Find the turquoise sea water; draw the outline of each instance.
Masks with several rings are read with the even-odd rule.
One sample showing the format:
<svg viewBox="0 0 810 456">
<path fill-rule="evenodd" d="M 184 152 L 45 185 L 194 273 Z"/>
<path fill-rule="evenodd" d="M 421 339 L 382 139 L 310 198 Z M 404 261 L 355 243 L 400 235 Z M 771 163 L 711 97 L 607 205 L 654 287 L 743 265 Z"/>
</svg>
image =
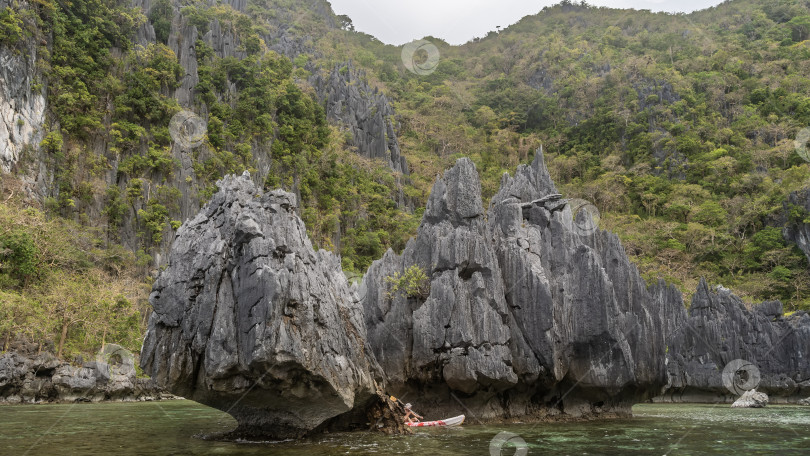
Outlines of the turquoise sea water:
<svg viewBox="0 0 810 456">
<path fill-rule="evenodd" d="M 393 437 L 368 433 L 339 433 L 296 442 L 241 443 L 208 441 L 197 437 L 227 431 L 235 426 L 235 421 L 221 412 L 189 401 L 166 402 L 15 406 L 0 406 L 0 455 L 76 454 L 81 455 L 324 455 L 438 455 L 627 455 L 753 455 L 757 454 L 810 455 L 810 407 L 786 406 L 770 406 L 764 409 L 732 409 L 727 405 L 644 404 L 634 407 L 634 419 L 564 423 L 477 425 L 474 418 L 459 429 L 420 429 L 415 435 Z"/>
</svg>

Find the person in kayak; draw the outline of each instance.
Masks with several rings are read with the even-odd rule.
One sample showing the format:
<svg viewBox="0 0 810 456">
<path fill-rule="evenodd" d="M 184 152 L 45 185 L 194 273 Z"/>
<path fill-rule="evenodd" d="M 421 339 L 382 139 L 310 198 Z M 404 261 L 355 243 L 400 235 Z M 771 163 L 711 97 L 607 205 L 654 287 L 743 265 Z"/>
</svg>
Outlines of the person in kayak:
<svg viewBox="0 0 810 456">
<path fill-rule="evenodd" d="M 405 423 L 413 423 L 417 422 L 423 418 L 423 417 L 414 412 L 411 408 L 413 406 L 408 402 L 404 407 L 406 413 L 405 416 Z"/>
</svg>

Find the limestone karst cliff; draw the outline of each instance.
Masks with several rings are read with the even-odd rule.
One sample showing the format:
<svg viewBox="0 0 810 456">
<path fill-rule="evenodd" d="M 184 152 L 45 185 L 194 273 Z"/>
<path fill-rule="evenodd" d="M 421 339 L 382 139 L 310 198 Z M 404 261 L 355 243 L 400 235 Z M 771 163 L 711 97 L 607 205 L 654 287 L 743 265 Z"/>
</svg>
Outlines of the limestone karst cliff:
<svg viewBox="0 0 810 456">
<path fill-rule="evenodd" d="M 810 318 L 803 311 L 788 319 L 781 318 L 781 303 L 765 303 L 752 312 L 726 290 L 713 293 L 702 282 L 688 314 L 676 288 L 660 283 L 647 287 L 614 234 L 597 229 L 585 214 L 558 194 L 538 150 L 532 164 L 519 167 L 514 177 L 504 175 L 501 188 L 488 209 L 483 208 L 477 171 L 471 160 L 461 159 L 435 183 L 419 231 L 400 255 L 389 251 L 369 268 L 360 285 L 349 287 L 333 254 L 312 249 L 292 195 L 278 191 L 263 194 L 246 176 L 225 178 L 212 201 L 177 233 L 167 269 L 160 274 L 151 297 L 154 310 L 141 359 L 144 370 L 172 392 L 229 411 L 246 434 L 279 437 L 297 436 L 328 426 L 339 417 L 344 428 L 364 425 L 365 411 L 375 403 L 375 392 L 383 390 L 419 404 L 420 410 L 431 417 L 465 412 L 478 420 L 570 418 L 631 415 L 631 406 L 666 392 L 670 400 L 697 391 L 724 396 L 723 367 L 737 358 L 757 364 L 763 375 L 762 387 L 772 394 L 788 396 L 807 391 Z M 415 264 L 425 273 L 425 293 L 392 292 L 392 281 Z"/>
<path fill-rule="evenodd" d="M 78 219 L 84 217 L 95 226 L 106 224 L 111 236 L 133 252 L 142 249 L 154 257 L 154 268 L 163 265 L 173 231 L 168 221 L 190 219 L 210 196 L 214 181 L 228 172 L 224 168 L 250 169 L 257 185 L 270 174 L 279 174 L 281 152 L 272 150 L 278 134 L 248 135 L 241 139 L 244 162 L 236 165 L 227 158 L 236 153 L 235 144 L 218 144 L 211 133 L 193 147 L 154 138 L 152 128 L 166 139 L 171 117 L 179 110 L 193 111 L 207 131 L 207 122 L 221 120 L 223 105 L 232 105 L 248 91 L 233 78 L 222 81 L 212 99 L 202 100 L 200 85 L 211 72 L 212 60 L 235 60 L 282 55 L 291 60 L 302 54 L 310 60 L 301 71 L 307 75 L 296 82 L 319 109 L 319 115 L 347 133 L 347 150 L 376 161 L 396 175 L 391 198 L 402 208 L 414 206 L 404 196 L 402 175 L 408 173 L 408 165 L 401 153 L 393 104 L 389 97 L 372 88 L 364 72 L 349 62 L 322 68 L 315 39 L 295 28 L 295 5 L 273 5 L 273 12 L 261 28 L 259 51 L 247 52 L 244 33 L 239 33 L 233 23 L 214 15 L 203 20 L 188 10 L 208 11 L 208 6 L 198 3 L 191 6 L 174 1 L 132 0 L 133 16 L 139 21 L 123 43 L 116 43 L 109 55 L 97 63 L 117 77 L 137 71 L 130 58 L 166 45 L 166 52 L 178 65 L 176 81 L 160 86 L 151 95 L 138 94 L 138 104 L 151 97 L 162 100 L 171 109 L 157 122 L 149 121 L 143 112 L 126 122 L 143 127 L 132 142 L 121 143 L 122 108 L 121 93 L 124 87 L 144 82 L 122 78 L 122 85 L 109 94 L 87 93 L 88 102 L 80 109 L 74 93 L 58 98 L 66 89 L 53 68 L 69 67 L 78 62 L 58 60 L 53 52 L 58 40 L 47 28 L 49 23 L 20 19 L 22 39 L 0 41 L 0 171 L 19 178 L 21 191 L 31 201 L 42 205 L 59 203 L 62 216 Z M 100 109 L 108 113 L 81 134 L 69 130 L 68 122 L 57 113 L 67 110 L 78 114 L 97 101 L 96 96 L 110 100 Z M 150 242 L 138 211 L 149 210 L 149 202 L 156 203 L 162 190 L 169 214 L 156 230 L 165 235 L 157 242 Z M 329 30 L 335 27 L 335 15 L 326 1 L 308 3 L 307 11 Z M 117 216 L 109 217 L 114 193 L 123 194 L 135 187 L 141 194 Z M 167 166 L 131 170 L 126 165 L 159 150 Z M 38 11 L 36 3 L 0 0 L 0 10 L 32 15 Z M 246 0 L 225 1 L 221 9 L 250 18 Z M 166 8 L 165 27 L 161 35 L 155 32 L 156 8 Z M 48 134 L 58 135 L 61 141 L 50 150 L 41 143 Z M 300 196 L 300 182 L 285 183 L 287 189 Z M 96 75 L 85 82 L 91 92 L 99 92 L 90 83 L 100 78 Z M 337 230 L 329 235 L 339 241 L 342 234 Z M 160 111 L 152 105 L 147 111 Z M 63 14 L 74 14 L 69 7 Z"/>
<path fill-rule="evenodd" d="M 318 73 L 311 80 L 324 101 L 329 119 L 351 133 L 352 143 L 361 155 L 371 159 L 382 160 L 391 170 L 405 174 L 409 173 L 407 162 L 401 154 L 394 121 L 395 111 L 388 97 L 371 87 L 366 80 L 365 75 L 358 71 L 350 61 L 335 66 L 326 78 L 322 78 Z"/>
<path fill-rule="evenodd" d="M 141 366 L 161 385 L 185 397 L 229 412 L 240 422 L 239 435 L 269 435 L 286 438 L 297 437 L 343 414 L 371 407 L 376 397 L 376 380 L 382 374 L 367 347 L 362 311 L 341 271 L 338 257 L 324 250 L 315 251 L 307 237 L 303 222 L 296 214 L 296 200 L 293 194 L 280 191 L 265 193 L 255 187 L 247 174 L 240 177 L 228 177 L 220 182 L 220 190 L 194 219 L 185 223 L 179 231 L 170 254 L 168 268 L 159 275 L 150 299 L 154 309 L 142 351 Z"/>
<path fill-rule="evenodd" d="M 45 89 L 40 83 L 41 79 L 37 69 L 38 49 L 36 41 L 32 38 L 22 40 L 14 46 L 7 46 L 0 42 L 0 172 L 9 173 L 27 148 L 34 149 L 42 139 L 46 108 Z M 0 0 L 0 10 L 8 8 L 10 4 L 5 0 Z"/>
<path fill-rule="evenodd" d="M 556 191 L 538 151 L 531 166 L 521 165 L 514 177 L 504 175 L 502 187 L 487 210 L 483 207 L 476 167 L 464 158 L 436 181 L 420 229 L 401 255 L 390 251 L 372 265 L 359 286 L 349 286 L 334 254 L 312 249 L 290 193 L 259 191 L 248 176 L 225 178 L 212 201 L 178 231 L 167 267 L 156 281 L 151 299 L 154 310 L 141 358 L 143 369 L 171 392 L 223 409 L 237 418 L 244 435 L 279 437 L 299 436 L 341 423 L 340 429 L 363 426 L 380 390 L 405 398 L 430 417 L 465 412 L 479 420 L 532 419 L 629 415 L 632 404 L 652 399 L 666 388 L 702 387 L 700 373 L 719 369 L 733 358 L 747 358 L 762 364 L 770 391 L 796 387 L 805 379 L 806 362 L 790 351 L 766 357 L 785 336 L 801 353 L 809 352 L 810 325 L 804 312 L 784 322 L 776 305 L 766 304 L 751 315 L 734 297 L 712 295 L 701 285 L 688 317 L 679 291 L 662 283 L 648 287 L 628 259 L 616 235 L 599 230 Z M 421 296 L 391 291 L 391 279 L 415 264 L 425 272 L 428 289 Z M 726 353 L 708 365 L 704 351 L 716 349 Z M 725 349 L 727 333 L 739 334 L 740 343 Z"/>
</svg>

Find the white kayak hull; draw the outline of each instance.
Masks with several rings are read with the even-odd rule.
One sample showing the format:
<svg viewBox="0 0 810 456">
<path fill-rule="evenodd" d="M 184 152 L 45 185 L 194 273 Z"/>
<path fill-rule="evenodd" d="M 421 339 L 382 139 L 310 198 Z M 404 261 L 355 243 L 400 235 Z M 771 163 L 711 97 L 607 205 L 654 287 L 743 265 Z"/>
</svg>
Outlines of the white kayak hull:
<svg viewBox="0 0 810 456">
<path fill-rule="evenodd" d="M 448 427 L 459 426 L 463 423 L 465 419 L 465 415 L 461 415 L 443 420 L 430 421 L 426 421 L 413 423 L 405 423 L 411 427 Z"/>
</svg>

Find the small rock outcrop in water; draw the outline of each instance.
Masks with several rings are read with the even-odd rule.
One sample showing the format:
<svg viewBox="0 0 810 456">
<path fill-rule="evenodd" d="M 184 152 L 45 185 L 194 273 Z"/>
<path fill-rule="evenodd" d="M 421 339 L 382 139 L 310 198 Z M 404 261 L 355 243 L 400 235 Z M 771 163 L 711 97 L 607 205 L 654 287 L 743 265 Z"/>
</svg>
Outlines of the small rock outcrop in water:
<svg viewBox="0 0 810 456">
<path fill-rule="evenodd" d="M 810 394 L 810 315 L 800 311 L 788 317 L 782 315 L 782 304 L 777 301 L 765 302 L 748 311 L 741 299 L 723 287 L 711 288 L 702 280 L 694 296 L 686 319 L 678 322 L 677 330 L 670 337 L 667 354 L 670 384 L 662 400 L 683 401 L 706 401 L 729 400 L 744 390 L 756 388 L 773 396 L 787 398 Z"/>
<path fill-rule="evenodd" d="M 730 406 L 736 408 L 762 408 L 768 405 L 769 399 L 767 394 L 753 390 L 747 391 Z"/>
<path fill-rule="evenodd" d="M 810 397 L 804 399 L 800 399 L 798 402 L 798 405 L 809 406 L 810 406 Z"/>
<path fill-rule="evenodd" d="M 659 284 L 648 289 L 635 267 L 630 264 L 616 236 L 602 231 L 579 233 L 569 206 L 559 198 L 539 151 L 532 166 L 521 166 L 514 177 L 506 177 L 488 212 L 483 208 L 477 171 L 471 161 L 463 158 L 434 185 L 417 237 L 409 242 L 401 256 L 389 251 L 367 271 L 359 293 L 364 305 L 369 342 L 392 388 L 431 415 L 446 414 L 463 404 L 477 420 L 564 415 L 576 417 L 604 414 L 630 414 L 630 405 L 655 395 L 667 381 L 663 354 L 668 321 L 683 309 L 678 291 Z M 387 278 L 415 264 L 429 275 L 430 295 L 422 299 L 400 295 L 390 296 Z"/>
<path fill-rule="evenodd" d="M 327 250 L 314 251 L 301 220 L 297 215 L 294 195 L 281 191 L 265 193 L 256 188 L 247 174 L 241 177 L 227 177 L 219 182 L 220 190 L 196 217 L 178 230 L 167 268 L 158 276 L 150 300 L 154 310 L 145 340 L 141 362 L 144 371 L 172 392 L 230 413 L 239 421 L 238 436 L 298 437 L 318 427 L 330 428 L 356 422 L 366 423 L 366 418 L 341 417 L 350 413 L 363 413 L 379 401 L 375 377 L 381 375 L 374 358 L 367 353 L 362 310 L 349 288 L 338 258 Z"/>
</svg>

